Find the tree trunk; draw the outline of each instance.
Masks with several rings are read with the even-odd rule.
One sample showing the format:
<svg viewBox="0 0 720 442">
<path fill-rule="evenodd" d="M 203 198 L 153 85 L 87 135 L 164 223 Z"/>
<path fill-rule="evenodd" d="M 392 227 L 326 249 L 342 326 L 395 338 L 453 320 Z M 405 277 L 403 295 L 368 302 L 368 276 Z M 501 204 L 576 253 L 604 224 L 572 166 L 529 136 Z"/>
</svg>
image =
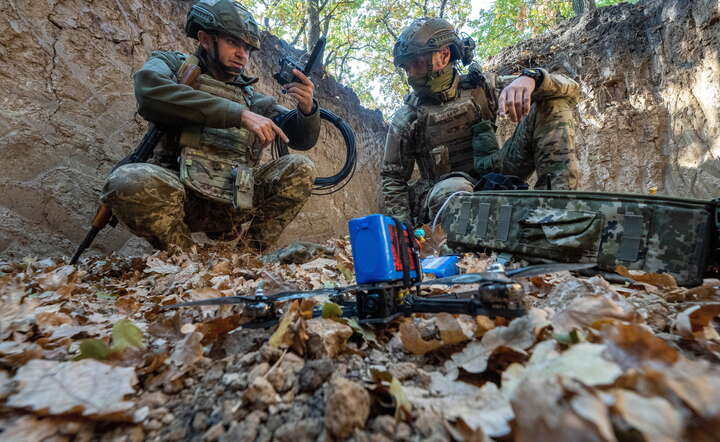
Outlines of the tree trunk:
<svg viewBox="0 0 720 442">
<path fill-rule="evenodd" d="M 321 31 L 320 9 L 319 0 L 307 0 L 307 22 L 309 26 L 307 30 L 307 46 L 306 50 L 310 50 L 320 38 L 322 30 Z"/>
<path fill-rule="evenodd" d="M 573 9 L 577 16 L 579 16 L 590 12 L 596 8 L 595 0 L 573 0 Z"/>
</svg>

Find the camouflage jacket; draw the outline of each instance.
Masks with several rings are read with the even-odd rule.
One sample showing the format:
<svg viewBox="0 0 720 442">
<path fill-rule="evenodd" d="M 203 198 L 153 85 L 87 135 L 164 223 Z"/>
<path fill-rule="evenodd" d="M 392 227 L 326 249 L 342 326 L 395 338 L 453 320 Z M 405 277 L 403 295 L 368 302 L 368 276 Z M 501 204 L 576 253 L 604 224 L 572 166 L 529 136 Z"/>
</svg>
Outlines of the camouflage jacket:
<svg viewBox="0 0 720 442">
<path fill-rule="evenodd" d="M 381 171 L 382 191 L 386 214 L 405 220 L 410 220 L 410 188 L 409 183 L 415 165 L 420 160 L 418 152 L 427 152 L 435 146 L 426 146 L 424 140 L 417 136 L 419 130 L 418 115 L 425 103 L 412 93 L 406 97 L 404 105 L 392 117 L 385 144 L 384 157 Z M 461 89 L 470 89 L 475 103 L 482 118 L 494 124 L 497 116 L 497 98 L 501 90 L 512 82 L 518 76 L 496 76 L 492 74 L 478 74 L 483 76 L 479 81 L 469 81 L 467 76 L 462 76 L 455 86 Z M 580 97 L 579 85 L 571 79 L 561 74 L 553 74 L 541 69 L 545 78 L 532 94 L 532 102 L 554 98 L 565 97 L 575 101 Z M 431 180 L 420 166 L 420 173 L 423 180 Z"/>
<path fill-rule="evenodd" d="M 142 67 L 133 75 L 135 94 L 138 105 L 138 113 L 147 120 L 166 127 L 168 134 L 161 145 L 155 151 L 153 162 L 174 169 L 178 153 L 176 144 L 171 141 L 184 125 L 193 124 L 216 128 L 239 127 L 241 111 L 247 110 L 272 119 L 290 110 L 276 103 L 273 97 L 256 92 L 251 85 L 256 79 L 241 75 L 232 84 L 241 88 L 249 105 L 245 105 L 177 83 L 176 73 L 186 58 L 184 53 L 154 51 Z M 296 117 L 285 125 L 284 131 L 290 140 L 290 147 L 301 148 L 311 148 L 318 139 L 320 128 L 320 114 L 316 100 L 313 112 L 307 116 L 300 111 L 296 112 Z M 202 65 L 203 73 L 208 73 Z"/>
</svg>

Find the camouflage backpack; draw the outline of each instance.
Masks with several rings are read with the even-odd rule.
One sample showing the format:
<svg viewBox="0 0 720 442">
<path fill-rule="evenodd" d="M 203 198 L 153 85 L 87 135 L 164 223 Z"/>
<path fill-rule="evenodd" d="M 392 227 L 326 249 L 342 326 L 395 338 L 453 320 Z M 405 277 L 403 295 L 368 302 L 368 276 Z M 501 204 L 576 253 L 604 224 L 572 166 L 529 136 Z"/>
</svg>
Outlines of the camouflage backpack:
<svg viewBox="0 0 720 442">
<path fill-rule="evenodd" d="M 470 251 L 490 250 L 508 253 L 531 260 L 544 261 L 597 263 L 601 270 L 614 271 L 619 264 L 629 269 L 672 274 L 681 285 L 696 285 L 701 283 L 707 266 L 714 262 L 717 233 L 716 218 L 718 214 L 715 201 L 687 199 L 644 195 L 567 191 L 519 191 L 478 192 L 454 196 L 439 217 L 450 246 L 456 249 Z"/>
</svg>

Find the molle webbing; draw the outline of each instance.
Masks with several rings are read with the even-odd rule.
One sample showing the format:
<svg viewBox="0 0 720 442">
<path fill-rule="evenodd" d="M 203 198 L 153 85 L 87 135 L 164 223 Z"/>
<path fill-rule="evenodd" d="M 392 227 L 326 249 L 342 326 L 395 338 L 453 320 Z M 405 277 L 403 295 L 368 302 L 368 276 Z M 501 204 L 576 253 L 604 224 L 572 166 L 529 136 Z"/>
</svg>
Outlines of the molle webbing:
<svg viewBox="0 0 720 442">
<path fill-rule="evenodd" d="M 196 89 L 245 105 L 250 105 L 247 101 L 246 97 L 241 88 L 216 80 L 207 74 L 204 74 L 199 76 L 195 86 Z"/>
<path fill-rule="evenodd" d="M 461 95 L 457 99 L 438 105 L 426 106 L 427 115 L 425 134 L 426 145 L 431 149 L 441 145 L 447 146 L 451 171 L 460 171 L 468 173 L 473 172 L 473 156 L 472 139 L 473 135 L 472 126 L 481 119 L 471 94 L 461 91 Z"/>
</svg>

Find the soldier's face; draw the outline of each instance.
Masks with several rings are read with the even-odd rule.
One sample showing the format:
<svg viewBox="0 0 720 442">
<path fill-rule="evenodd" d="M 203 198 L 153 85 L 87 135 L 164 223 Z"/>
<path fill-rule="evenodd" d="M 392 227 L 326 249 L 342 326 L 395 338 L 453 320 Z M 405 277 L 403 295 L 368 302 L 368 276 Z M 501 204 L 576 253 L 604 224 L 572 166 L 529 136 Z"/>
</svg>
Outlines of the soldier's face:
<svg viewBox="0 0 720 442">
<path fill-rule="evenodd" d="M 219 36 L 217 42 L 218 54 L 218 58 L 222 65 L 228 68 L 239 71 L 243 69 L 247 64 L 249 60 L 251 49 L 249 46 L 242 41 L 229 36 Z"/>
<path fill-rule="evenodd" d="M 413 58 L 403 67 L 409 77 L 413 77 L 422 76 L 428 73 L 428 66 L 432 65 L 432 72 L 435 72 L 445 68 L 450 61 L 451 55 L 449 47 L 445 47 L 440 50 L 427 54 L 421 54 Z"/>
</svg>

